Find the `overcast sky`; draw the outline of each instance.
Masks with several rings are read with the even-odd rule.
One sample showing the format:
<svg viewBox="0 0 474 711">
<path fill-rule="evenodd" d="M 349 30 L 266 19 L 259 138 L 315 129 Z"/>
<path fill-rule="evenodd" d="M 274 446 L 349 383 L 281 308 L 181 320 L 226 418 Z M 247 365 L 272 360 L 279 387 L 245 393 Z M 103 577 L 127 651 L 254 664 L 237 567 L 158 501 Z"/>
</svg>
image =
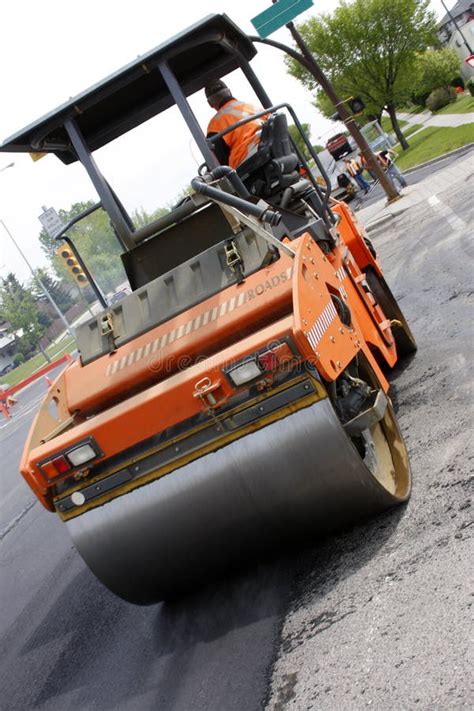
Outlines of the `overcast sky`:
<svg viewBox="0 0 474 711">
<path fill-rule="evenodd" d="M 181 0 L 175 4 L 135 0 L 84 0 L 72 4 L 59 0 L 44 0 L 40 3 L 19 1 L 3 3 L 0 42 L 0 92 L 2 107 L 0 114 L 0 142 L 61 104 L 206 15 L 215 12 L 224 12 L 246 32 L 254 34 L 250 19 L 270 5 L 270 0 L 208 0 L 204 2 Z M 150 211 L 172 200 L 194 175 L 202 159 L 175 108 L 94 153 L 99 166 L 130 212 L 141 207 Z M 43 206 L 66 210 L 75 202 L 98 198 L 81 165 L 65 166 L 52 155 L 34 163 L 28 155 L 0 153 L 0 170 L 13 161 L 15 165 L 0 172 L 0 218 L 20 244 L 34 267 L 46 264 L 37 239 L 41 227 L 38 218 Z M 287 75 L 280 52 L 261 46 L 252 64 L 273 102 L 287 101 L 293 105 L 300 120 L 311 124 L 313 143 L 323 143 L 335 130 L 334 125 L 322 117 L 310 103 L 311 98 L 298 82 Z M 21 280 L 29 278 L 28 270 L 0 223 L 0 276 L 14 270 Z M 191 99 L 194 110 L 204 129 L 210 116 L 210 110 L 202 96 Z M 333 11 L 339 0 L 315 0 L 314 7 L 301 16 L 302 21 L 317 13 Z M 255 101 L 245 84 L 234 79 L 232 86 L 239 99 Z M 290 45 L 291 37 L 284 28 L 272 37 Z M 432 0 L 431 5 L 439 17 L 444 13 L 441 0 Z"/>
</svg>

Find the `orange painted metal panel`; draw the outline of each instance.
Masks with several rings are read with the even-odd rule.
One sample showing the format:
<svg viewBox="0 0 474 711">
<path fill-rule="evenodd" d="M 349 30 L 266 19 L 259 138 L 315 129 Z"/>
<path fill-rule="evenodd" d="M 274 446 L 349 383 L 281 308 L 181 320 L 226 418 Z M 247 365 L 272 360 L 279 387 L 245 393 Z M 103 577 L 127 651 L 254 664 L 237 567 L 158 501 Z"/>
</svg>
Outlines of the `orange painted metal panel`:
<svg viewBox="0 0 474 711">
<path fill-rule="evenodd" d="M 115 400 L 146 386 L 157 382 L 188 366 L 198 357 L 203 357 L 259 328 L 291 308 L 291 280 L 292 258 L 283 254 L 279 260 L 249 277 L 241 284 L 232 286 L 122 346 L 116 352 L 101 357 L 82 368 L 79 363 L 67 370 L 66 377 L 67 404 L 70 412 L 93 413 L 102 409 Z"/>
<path fill-rule="evenodd" d="M 43 459 L 63 450 L 80 440 L 92 435 L 104 453 L 104 458 L 108 458 L 162 431 L 203 411 L 203 402 L 196 395 L 196 385 L 205 378 L 218 387 L 213 391 L 217 400 L 223 400 L 236 392 L 222 373 L 223 369 L 243 357 L 268 346 L 276 339 L 292 335 L 293 317 L 289 316 L 243 339 L 212 356 L 156 384 L 64 432 L 51 441 L 29 450 L 28 442 L 21 465 L 22 474 L 47 508 L 51 508 L 46 496 L 47 487 L 36 464 Z"/>
<path fill-rule="evenodd" d="M 372 266 L 378 275 L 382 275 L 382 270 L 379 263 L 373 256 L 363 238 L 367 236 L 364 227 L 358 223 L 352 210 L 347 204 L 341 201 L 331 207 L 334 213 L 341 215 L 341 220 L 338 225 L 337 229 L 342 239 L 351 252 L 352 256 L 361 270 L 363 270 L 368 266 Z"/>
</svg>

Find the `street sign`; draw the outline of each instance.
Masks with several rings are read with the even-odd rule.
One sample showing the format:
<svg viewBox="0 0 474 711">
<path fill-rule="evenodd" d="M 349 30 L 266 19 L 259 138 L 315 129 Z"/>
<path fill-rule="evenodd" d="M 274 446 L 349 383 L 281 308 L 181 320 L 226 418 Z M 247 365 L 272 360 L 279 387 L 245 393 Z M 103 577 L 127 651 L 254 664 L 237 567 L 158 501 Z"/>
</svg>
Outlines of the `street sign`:
<svg viewBox="0 0 474 711">
<path fill-rule="evenodd" d="M 54 208 L 44 209 L 43 207 L 43 212 L 38 218 L 42 225 L 45 230 L 51 238 L 55 238 L 59 233 L 64 226 L 64 223 Z"/>
<path fill-rule="evenodd" d="M 265 38 L 285 25 L 313 5 L 313 0 L 279 0 L 276 3 L 252 19 L 251 21 L 257 32 L 261 38 Z"/>
<path fill-rule="evenodd" d="M 474 68 L 474 55 L 469 55 L 471 56 L 466 57 L 464 61 L 469 65 L 469 66 Z"/>
</svg>

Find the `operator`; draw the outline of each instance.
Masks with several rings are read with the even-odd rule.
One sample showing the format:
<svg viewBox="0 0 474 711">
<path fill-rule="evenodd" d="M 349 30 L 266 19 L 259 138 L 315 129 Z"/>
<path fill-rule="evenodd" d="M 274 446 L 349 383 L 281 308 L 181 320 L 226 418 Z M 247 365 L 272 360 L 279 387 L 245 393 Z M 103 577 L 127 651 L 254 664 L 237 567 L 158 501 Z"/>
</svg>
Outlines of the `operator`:
<svg viewBox="0 0 474 711">
<path fill-rule="evenodd" d="M 258 113 L 258 109 L 249 104 L 239 101 L 233 97 L 231 91 L 222 80 L 216 80 L 205 86 L 205 93 L 208 103 L 217 112 L 210 120 L 207 131 L 207 137 L 209 138 L 248 116 Z M 220 163 L 235 168 L 257 151 L 260 142 L 262 125 L 269 116 L 264 116 L 260 118 L 252 120 L 228 133 L 214 143 L 214 151 Z"/>
</svg>

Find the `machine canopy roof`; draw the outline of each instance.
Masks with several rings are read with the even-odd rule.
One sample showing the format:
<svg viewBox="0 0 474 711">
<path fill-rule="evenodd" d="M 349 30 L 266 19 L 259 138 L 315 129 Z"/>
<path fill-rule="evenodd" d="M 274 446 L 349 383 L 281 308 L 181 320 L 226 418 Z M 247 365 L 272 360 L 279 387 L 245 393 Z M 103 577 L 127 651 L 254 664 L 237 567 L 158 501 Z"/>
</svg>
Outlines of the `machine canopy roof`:
<svg viewBox="0 0 474 711">
<path fill-rule="evenodd" d="M 78 159 L 70 148 L 70 141 L 63 124 L 66 120 L 74 118 L 90 150 L 95 150 L 172 106 L 175 102 L 158 69 L 160 61 L 167 60 L 183 91 L 188 96 L 203 88 L 209 81 L 227 74 L 239 66 L 239 56 L 248 62 L 257 52 L 250 39 L 225 15 L 214 14 L 207 17 L 132 62 L 7 139 L 0 147 L 1 152 L 52 152 L 65 163 L 71 163 Z"/>
</svg>

